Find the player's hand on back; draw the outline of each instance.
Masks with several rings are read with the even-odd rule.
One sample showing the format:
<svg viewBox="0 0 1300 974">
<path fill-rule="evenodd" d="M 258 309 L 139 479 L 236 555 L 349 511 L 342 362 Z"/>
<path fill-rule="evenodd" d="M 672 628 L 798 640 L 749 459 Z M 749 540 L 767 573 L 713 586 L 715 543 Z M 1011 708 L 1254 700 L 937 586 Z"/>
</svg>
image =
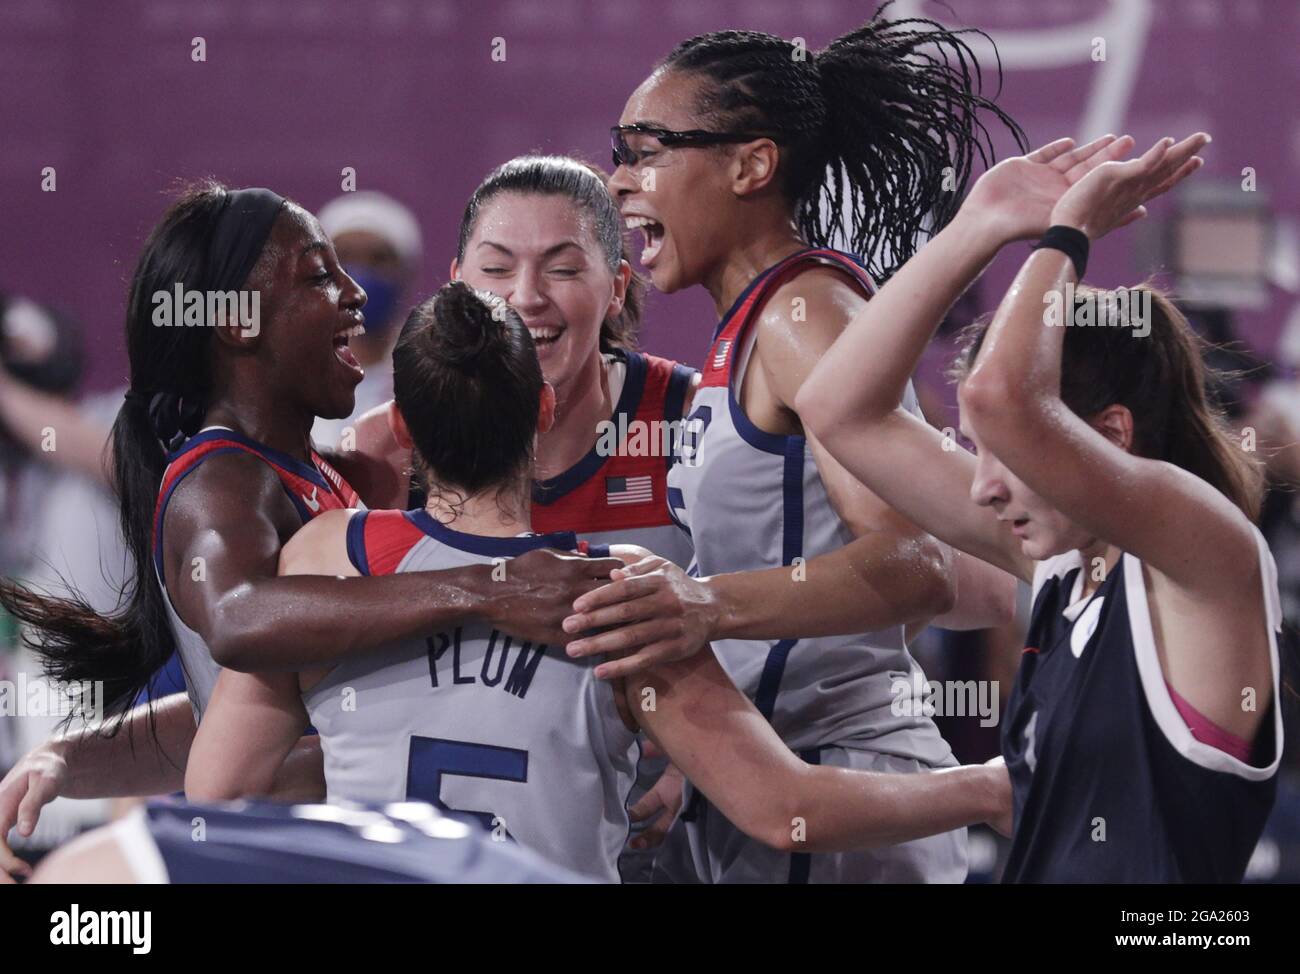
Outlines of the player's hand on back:
<svg viewBox="0 0 1300 974">
<path fill-rule="evenodd" d="M 624 567 L 618 558 L 590 558 L 569 552 L 539 549 L 514 558 L 494 568 L 492 585 L 499 587 L 499 592 L 489 588 L 491 625 L 516 638 L 539 644 L 564 645 L 573 637 L 560 627 L 575 600 L 607 583 L 613 570 Z"/>
<path fill-rule="evenodd" d="M 11 876 L 30 876 L 30 867 L 12 852 L 7 843 L 8 833 L 16 824 L 20 835 L 28 838 L 35 829 L 42 807 L 58 797 L 63 788 L 67 773 L 67 766 L 58 741 L 47 741 L 36 747 L 19 761 L 0 782 L 0 882 L 12 881 Z"/>
<path fill-rule="evenodd" d="M 699 651 L 711 639 L 720 609 L 712 589 L 673 563 L 651 553 L 613 573 L 613 581 L 573 602 L 573 614 L 564 620 L 565 631 L 572 634 L 603 630 L 570 643 L 566 651 L 573 657 L 621 653 L 625 655 L 600 664 L 594 673 L 600 679 L 614 679 L 643 671 L 655 665 L 684 659 Z"/>
</svg>

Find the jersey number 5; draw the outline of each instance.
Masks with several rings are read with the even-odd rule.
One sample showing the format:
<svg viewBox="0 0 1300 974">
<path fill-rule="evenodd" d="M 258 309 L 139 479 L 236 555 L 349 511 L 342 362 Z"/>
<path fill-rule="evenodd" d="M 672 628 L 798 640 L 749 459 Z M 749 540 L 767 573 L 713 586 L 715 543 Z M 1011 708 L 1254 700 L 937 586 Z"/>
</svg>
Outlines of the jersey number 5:
<svg viewBox="0 0 1300 974">
<path fill-rule="evenodd" d="M 461 741 L 414 736 L 410 739 L 407 784 L 407 798 L 429 802 L 444 811 L 471 815 L 480 820 L 486 830 L 494 827 L 494 813 L 475 810 L 451 808 L 440 799 L 443 775 L 455 775 L 523 783 L 527 781 L 528 751 Z"/>
</svg>

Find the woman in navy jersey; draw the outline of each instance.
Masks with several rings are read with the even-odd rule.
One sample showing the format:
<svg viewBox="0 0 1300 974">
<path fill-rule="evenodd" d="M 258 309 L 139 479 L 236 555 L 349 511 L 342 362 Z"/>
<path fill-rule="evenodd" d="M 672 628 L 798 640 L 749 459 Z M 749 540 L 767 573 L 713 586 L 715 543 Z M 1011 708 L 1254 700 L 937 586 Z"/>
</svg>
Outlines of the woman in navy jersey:
<svg viewBox="0 0 1300 974">
<path fill-rule="evenodd" d="M 1005 568 L 1033 586 L 1033 613 L 1024 655 L 1000 732 L 1015 791 L 1015 833 L 1003 880 L 1025 882 L 1240 882 L 1273 802 L 1282 741 L 1276 635 L 1280 620 L 1275 565 L 1254 523 L 1262 493 L 1258 466 L 1228 432 L 1206 397 L 1206 371 L 1195 334 L 1171 301 L 1145 285 L 1110 293 L 1079 285 L 1090 242 L 1145 215 L 1143 204 L 1197 170 L 1208 136 L 1199 133 L 1179 143 L 1164 138 L 1138 159 L 1118 161 L 1134 144 L 1128 136 L 1111 142 L 1106 163 L 1085 174 L 1062 142 L 994 168 L 977 184 L 957 219 L 918 253 L 860 313 L 796 397 L 802 414 L 830 450 L 875 491 L 952 545 Z M 959 371 L 963 430 L 979 453 L 944 448 L 939 434 L 897 409 L 896 398 L 947 308 L 1004 243 L 1041 236 L 990 323 L 973 325 Z M 899 459 L 890 467 L 874 462 L 882 450 Z M 1042 202 L 1055 200 L 1044 221 Z"/>
<path fill-rule="evenodd" d="M 520 637 L 559 639 L 563 601 L 588 590 L 616 564 L 537 553 L 521 561 L 504 587 L 479 568 L 371 581 L 341 593 L 334 579 L 280 579 L 274 573 L 279 548 L 306 520 L 329 509 L 356 506 L 356 494 L 309 443 L 312 420 L 349 414 L 361 372 L 347 342 L 363 329 L 365 294 L 342 270 L 312 214 L 270 191 L 203 184 L 185 193 L 166 213 L 141 251 L 127 303 L 126 334 L 131 386 L 113 428 L 114 482 L 135 571 L 119 613 L 102 617 L 81 601 L 45 598 L 6 582 L 0 596 L 6 610 L 25 623 L 54 680 L 103 682 L 109 722 L 50 741 L 24 758 L 0 783 L 0 868 L 21 868 L 2 844 L 11 825 L 30 835 L 41 806 L 56 796 L 91 797 L 160 793 L 178 788 L 193 730 L 220 666 L 254 667 L 341 657 L 401 635 L 426 632 L 450 619 L 491 615 Z M 175 650 L 182 654 L 189 692 L 146 708 L 124 710 Z M 299 786 L 310 796 L 319 778 L 319 758 L 306 747 Z M 157 747 L 131 747 L 135 733 L 107 735 L 125 721 L 130 731 L 155 730 Z M 240 317 L 216 304 L 218 294 L 244 295 Z"/>
<path fill-rule="evenodd" d="M 634 734 L 643 727 L 731 817 L 763 842 L 784 850 L 870 847 L 998 817 L 1004 769 L 976 766 L 933 775 L 882 775 L 808 766 L 793 756 L 706 651 L 628 683 L 597 680 L 594 661 L 568 658 L 557 646 L 513 645 L 488 625 L 465 624 L 435 638 L 399 640 L 371 655 L 327 668 L 252 674 L 224 671 L 193 747 L 185 784 L 191 799 L 231 798 L 264 789 L 309 720 L 320 730 L 330 800 L 381 801 L 420 799 L 480 820 L 561 865 L 599 879 L 614 880 L 627 829 L 626 801 L 635 777 Z M 508 577 L 512 558 L 539 545 L 576 545 L 574 533 L 531 534 L 530 459 L 536 437 L 552 425 L 556 403 L 522 321 L 500 298 L 453 281 L 411 312 L 394 353 L 396 401 L 389 415 L 397 441 L 411 446 L 428 500 L 413 511 L 331 511 L 304 527 L 281 553 L 281 573 L 353 577 L 409 573 L 441 565 L 492 560 Z M 643 557 L 647 549 L 629 545 L 612 549 L 625 561 Z"/>
<path fill-rule="evenodd" d="M 569 631 L 619 626 L 569 646 L 577 654 L 635 649 L 638 626 L 676 627 L 675 637 L 608 666 L 622 672 L 708 641 L 729 673 L 790 745 L 809 760 L 880 770 L 921 771 L 952 763 L 951 751 L 921 707 L 893 692 L 901 682 L 921 685 L 925 679 L 907 651 L 907 625 L 918 618 L 901 602 L 866 617 L 853 611 L 888 578 L 903 592 L 926 571 L 927 556 L 955 573 L 958 596 L 996 579 L 995 589 L 1009 599 L 1013 580 L 976 560 L 951 554 L 871 493 L 805 432 L 793 398 L 801 384 L 875 286 L 912 252 L 923 230 L 951 218 L 975 160 L 993 154 L 985 118 L 1004 123 L 1018 141 L 1019 127 L 978 91 L 979 69 L 962 37 L 934 23 L 874 21 L 815 53 L 780 37 L 749 31 L 726 31 L 690 38 L 670 53 L 632 95 L 612 132 L 616 170 L 609 182 L 628 224 L 645 235 L 641 261 L 659 291 L 706 287 L 720 318 L 685 428 L 683 458 L 668 474 L 673 515 L 692 536 L 696 561 L 688 574 L 651 560 L 579 602 Z M 965 876 L 964 834 L 945 836 L 863 856 L 783 857 L 744 841 L 718 812 L 699 800 L 685 809 L 675 830 L 673 859 L 662 878 L 710 881 L 961 881 Z M 759 601 L 746 626 L 730 625 L 731 606 L 714 581 L 766 569 L 799 580 Z M 814 584 L 828 594 L 811 623 L 795 606 Z M 854 550 L 846 572 L 827 579 L 819 560 Z M 830 247 L 842 236 L 861 258 Z"/>
</svg>

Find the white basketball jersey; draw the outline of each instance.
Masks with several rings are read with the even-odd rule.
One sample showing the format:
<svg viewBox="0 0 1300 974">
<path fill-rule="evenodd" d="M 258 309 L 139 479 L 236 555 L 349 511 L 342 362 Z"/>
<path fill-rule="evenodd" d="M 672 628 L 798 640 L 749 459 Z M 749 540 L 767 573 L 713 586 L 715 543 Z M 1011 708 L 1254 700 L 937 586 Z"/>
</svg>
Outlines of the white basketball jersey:
<svg viewBox="0 0 1300 974">
<path fill-rule="evenodd" d="M 617 860 L 629 832 L 625 804 L 635 776 L 635 734 L 624 725 L 616 709 L 613 687 L 592 676 L 596 660 L 572 660 L 558 647 L 517 641 L 485 624 L 466 624 L 343 661 L 303 696 L 312 724 L 320 732 L 329 798 L 373 802 L 420 799 L 451 813 L 473 816 L 503 840 L 512 838 L 554 863 L 599 879 L 618 882 Z M 421 511 L 358 512 L 348 524 L 348 554 L 361 574 L 436 570 L 505 560 L 538 548 L 576 549 L 579 543 L 571 532 L 494 539 L 455 531 Z"/>
<path fill-rule="evenodd" d="M 669 503 L 680 524 L 690 531 L 696 557 L 691 573 L 702 575 L 796 565 L 850 543 L 854 537 L 834 512 L 805 437 L 776 435 L 758 429 L 745 415 L 737 399 L 739 383 L 733 378 L 749 329 L 766 297 L 789 277 L 812 266 L 841 268 L 869 294 L 872 286 L 859 264 L 847 255 L 828 249 L 811 249 L 795 254 L 766 271 L 748 286 L 719 325 L 685 431 L 681 458 L 669 471 Z M 734 639 L 715 641 L 713 647 L 725 669 L 792 749 L 799 751 L 833 744 L 914 758 L 933 766 L 951 762 L 951 750 L 931 721 L 917 704 L 894 706 L 900 686 L 924 685 L 911 677 L 921 670 L 907 651 L 902 625 L 878 632 L 769 642 Z M 907 407 L 916 411 L 915 398 L 909 386 Z"/>
</svg>

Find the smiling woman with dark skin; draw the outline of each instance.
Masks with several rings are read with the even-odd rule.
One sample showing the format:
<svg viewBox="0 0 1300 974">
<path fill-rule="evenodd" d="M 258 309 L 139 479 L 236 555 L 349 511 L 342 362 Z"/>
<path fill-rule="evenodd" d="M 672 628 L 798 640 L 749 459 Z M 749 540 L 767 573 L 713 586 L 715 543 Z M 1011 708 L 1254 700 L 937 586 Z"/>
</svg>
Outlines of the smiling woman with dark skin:
<svg viewBox="0 0 1300 974">
<path fill-rule="evenodd" d="M 277 578 L 279 550 L 307 519 L 324 510 L 356 506 L 356 493 L 311 447 L 309 432 L 315 416 L 342 417 L 353 411 L 353 389 L 363 375 L 346 343 L 363 325 L 364 292 L 345 274 L 312 214 L 266 190 L 233 191 L 206 183 L 185 193 L 168 211 L 146 244 L 131 285 L 126 330 L 132 385 L 114 427 L 113 458 L 123 526 L 137 569 L 120 613 L 104 618 L 77 600 L 47 599 L 5 581 L 0 600 L 27 628 L 53 680 L 103 681 L 107 726 L 154 730 L 155 747 L 133 748 L 133 734 L 104 735 L 95 726 L 48 742 L 24 758 L 0 783 L 0 842 L 13 824 L 29 835 L 42 805 L 57 796 L 88 797 L 159 793 L 179 789 L 194 728 L 222 665 L 241 669 L 282 668 L 333 660 L 463 619 L 490 619 L 502 629 L 534 642 L 564 642 L 558 625 L 565 606 L 621 563 L 610 559 L 590 560 L 540 551 L 512 563 L 508 579 L 494 580 L 484 566 L 347 582 L 333 578 Z M 260 298 L 257 328 L 213 320 L 212 327 L 156 327 L 154 295 L 171 292 L 178 281 L 190 292 L 253 290 Z M 176 647 L 182 652 L 190 701 L 178 694 L 155 707 L 124 711 Z M 320 791 L 319 753 L 305 745 L 281 795 L 307 795 Z M 22 872 L 22 865 L 0 844 L 0 869 Z"/>
</svg>

